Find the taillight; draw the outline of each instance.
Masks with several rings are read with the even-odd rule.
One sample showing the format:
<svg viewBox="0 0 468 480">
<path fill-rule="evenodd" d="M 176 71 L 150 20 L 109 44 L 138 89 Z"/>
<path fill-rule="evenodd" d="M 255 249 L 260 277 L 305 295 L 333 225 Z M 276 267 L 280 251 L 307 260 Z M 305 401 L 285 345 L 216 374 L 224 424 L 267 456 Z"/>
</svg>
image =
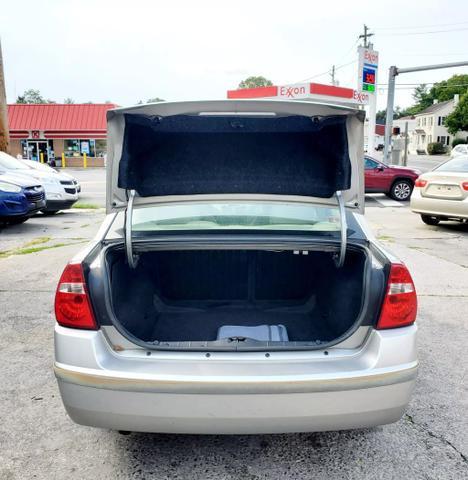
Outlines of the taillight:
<svg viewBox="0 0 468 480">
<path fill-rule="evenodd" d="M 56 292 L 55 301 L 55 313 L 57 322 L 63 326 L 84 329 L 97 329 L 97 327 L 92 310 L 88 295 L 81 264 L 68 264 L 65 268 L 60 279 Z"/>
<path fill-rule="evenodd" d="M 463 182 L 462 185 L 463 190 L 468 191 L 468 182 Z"/>
<path fill-rule="evenodd" d="M 402 264 L 392 264 L 388 280 L 387 289 L 380 317 L 377 324 L 377 329 L 384 329 L 401 327 L 411 325 L 416 320 L 417 306 L 417 297 L 413 281 L 407 268 Z"/>
<path fill-rule="evenodd" d="M 417 178 L 414 185 L 416 187 L 422 188 L 426 186 L 427 185 L 427 181 L 420 178 Z"/>
</svg>

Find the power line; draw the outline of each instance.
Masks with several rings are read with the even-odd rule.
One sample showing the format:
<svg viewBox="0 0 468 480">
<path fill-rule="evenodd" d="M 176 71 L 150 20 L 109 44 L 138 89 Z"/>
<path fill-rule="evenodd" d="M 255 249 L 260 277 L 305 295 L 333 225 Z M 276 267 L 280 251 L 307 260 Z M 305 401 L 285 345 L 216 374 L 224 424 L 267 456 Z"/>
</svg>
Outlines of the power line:
<svg viewBox="0 0 468 480">
<path fill-rule="evenodd" d="M 441 88 L 462 87 L 467 87 L 468 85 L 468 84 L 459 84 L 461 85 L 456 85 L 444 86 L 438 87 Z M 414 87 L 406 86 L 407 87 L 403 86 L 404 87 L 395 87 L 396 90 L 414 90 Z M 385 87 L 379 86 L 378 86 L 376 87 L 380 90 L 388 90 L 388 86 L 383 86 Z"/>
<path fill-rule="evenodd" d="M 404 86 L 409 86 L 430 85 L 434 85 L 442 82 L 443 80 L 442 81 L 434 82 L 430 82 L 410 83 L 400 83 L 397 85 Z M 441 85 L 438 87 L 442 88 L 446 88 L 462 86 L 467 86 L 468 84 L 452 84 L 448 85 Z M 379 86 L 385 86 L 389 84 L 387 83 L 380 83 L 376 85 Z"/>
<path fill-rule="evenodd" d="M 468 24 L 468 21 L 462 21 L 464 22 L 448 23 L 442 24 L 420 25 L 407 26 L 385 27 L 378 27 L 374 30 L 397 30 L 406 29 L 423 28 L 442 27 L 458 25 L 463 25 Z"/>
<path fill-rule="evenodd" d="M 342 62 L 343 60 L 347 58 L 350 53 L 354 50 L 355 52 L 355 47 L 356 47 L 360 39 L 359 36 L 358 36 L 355 41 L 351 46 L 349 50 L 346 53 L 346 54 L 341 57 L 338 63 Z"/>
<path fill-rule="evenodd" d="M 430 34 L 445 33 L 449 33 L 468 30 L 468 27 L 464 28 L 445 30 L 438 30 L 422 32 L 416 32 L 394 33 L 385 33 L 379 35 L 381 36 L 403 36 L 424 35 Z"/>
<path fill-rule="evenodd" d="M 326 75 L 328 75 L 332 73 L 332 69 L 330 69 L 325 72 L 309 77 L 303 79 L 296 82 L 295 83 L 305 82 L 306 81 Z M 335 72 L 340 69 L 350 65 L 357 62 L 357 59 L 355 59 L 345 64 L 334 66 L 334 68 Z"/>
<path fill-rule="evenodd" d="M 332 68 L 331 68 L 327 70 L 327 71 L 307 77 L 301 80 L 299 80 L 293 83 L 299 83 L 314 79 L 322 76 L 329 75 L 332 73 Z M 342 57 L 340 57 L 338 64 L 348 57 L 349 55 L 356 46 L 358 43 L 360 38 L 358 36 L 351 46 Z M 341 68 L 357 61 L 358 60 L 353 60 L 353 61 L 347 64 L 339 65 L 334 65 L 335 71 Z"/>
<path fill-rule="evenodd" d="M 442 57 L 451 56 L 459 56 L 461 55 L 466 56 L 466 52 L 462 52 L 458 53 L 438 53 L 434 54 L 422 53 L 412 53 L 408 54 L 402 53 L 398 53 L 399 56 L 420 57 L 437 57 L 444 56 Z"/>
<path fill-rule="evenodd" d="M 359 60 L 355 59 L 347 63 L 340 65 L 336 66 L 335 69 L 336 70 L 338 70 L 345 67 L 355 63 Z"/>
<path fill-rule="evenodd" d="M 321 73 L 308 77 L 293 83 L 299 83 L 314 79 L 322 76 L 330 74 L 330 69 L 326 71 L 322 73 Z"/>
</svg>

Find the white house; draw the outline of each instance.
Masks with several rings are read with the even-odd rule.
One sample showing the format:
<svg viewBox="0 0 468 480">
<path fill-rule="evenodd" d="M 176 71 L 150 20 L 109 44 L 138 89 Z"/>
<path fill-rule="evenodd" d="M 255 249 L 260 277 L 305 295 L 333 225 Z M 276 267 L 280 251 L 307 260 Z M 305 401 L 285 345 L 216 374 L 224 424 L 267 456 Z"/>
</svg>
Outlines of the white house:
<svg viewBox="0 0 468 480">
<path fill-rule="evenodd" d="M 468 139 L 468 132 L 459 132 L 454 136 L 449 134 L 444 124 L 445 119 L 455 108 L 459 100 L 459 95 L 455 95 L 454 99 L 442 102 L 435 101 L 434 104 L 416 115 L 415 114 L 416 124 L 415 128 L 410 136 L 410 144 L 409 149 L 411 153 L 427 153 L 427 144 L 434 142 L 441 142 L 445 147 L 450 147 L 451 143 L 454 138 L 459 138 Z"/>
</svg>

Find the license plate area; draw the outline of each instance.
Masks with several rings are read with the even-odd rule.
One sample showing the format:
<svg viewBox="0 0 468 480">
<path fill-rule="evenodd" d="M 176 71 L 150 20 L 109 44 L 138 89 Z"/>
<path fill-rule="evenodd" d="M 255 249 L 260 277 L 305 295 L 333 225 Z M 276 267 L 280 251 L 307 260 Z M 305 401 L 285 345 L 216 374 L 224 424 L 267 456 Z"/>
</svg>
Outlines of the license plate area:
<svg viewBox="0 0 468 480">
<path fill-rule="evenodd" d="M 460 187 L 458 185 L 450 184 L 430 184 L 425 193 L 425 196 L 429 196 L 437 198 L 458 199 L 462 198 Z"/>
</svg>

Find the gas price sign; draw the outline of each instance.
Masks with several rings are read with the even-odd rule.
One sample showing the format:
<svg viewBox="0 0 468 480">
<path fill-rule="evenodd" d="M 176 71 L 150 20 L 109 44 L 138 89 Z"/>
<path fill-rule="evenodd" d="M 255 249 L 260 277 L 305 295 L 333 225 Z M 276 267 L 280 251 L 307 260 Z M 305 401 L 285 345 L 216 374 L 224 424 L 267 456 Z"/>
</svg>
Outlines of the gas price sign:
<svg viewBox="0 0 468 480">
<path fill-rule="evenodd" d="M 378 52 L 363 47 L 359 47 L 359 66 L 358 89 L 360 91 L 374 94 L 376 90 L 378 63 Z"/>
<path fill-rule="evenodd" d="M 373 69 L 368 67 L 364 67 L 363 69 L 362 84 L 362 90 L 365 91 L 371 92 L 375 92 L 376 75 L 376 71 Z"/>
</svg>

